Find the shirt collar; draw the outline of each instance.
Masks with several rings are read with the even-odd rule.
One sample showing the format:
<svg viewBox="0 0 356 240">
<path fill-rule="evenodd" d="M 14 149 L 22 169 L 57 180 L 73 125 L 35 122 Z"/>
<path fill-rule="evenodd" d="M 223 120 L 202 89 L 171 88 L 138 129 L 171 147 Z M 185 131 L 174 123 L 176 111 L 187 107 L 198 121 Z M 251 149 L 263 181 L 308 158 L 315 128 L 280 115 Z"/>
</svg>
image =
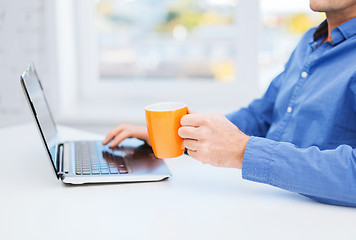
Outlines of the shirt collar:
<svg viewBox="0 0 356 240">
<path fill-rule="evenodd" d="M 339 43 L 356 35 L 356 18 L 354 18 L 342 24 L 336 28 L 332 30 L 331 35 L 332 40 L 333 38 L 333 45 L 335 45 Z M 313 37 L 315 43 L 316 42 L 323 41 L 326 36 L 327 36 L 328 30 L 328 24 L 326 20 L 322 22 L 316 30 Z"/>
<path fill-rule="evenodd" d="M 324 20 L 317 28 L 313 36 L 313 40 L 316 41 L 320 38 L 325 38 L 327 36 L 328 32 L 328 24 L 326 20 Z"/>
</svg>

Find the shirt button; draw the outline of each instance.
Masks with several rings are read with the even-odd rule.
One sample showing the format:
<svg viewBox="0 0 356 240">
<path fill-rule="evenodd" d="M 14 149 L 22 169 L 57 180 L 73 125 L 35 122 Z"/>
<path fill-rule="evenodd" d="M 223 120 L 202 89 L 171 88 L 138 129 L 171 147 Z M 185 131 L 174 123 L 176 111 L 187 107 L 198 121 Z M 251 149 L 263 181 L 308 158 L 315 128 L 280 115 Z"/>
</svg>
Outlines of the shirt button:
<svg viewBox="0 0 356 240">
<path fill-rule="evenodd" d="M 290 113 L 292 112 L 292 107 L 289 106 L 287 109 L 287 112 Z"/>
<path fill-rule="evenodd" d="M 304 79 L 305 78 L 308 76 L 308 73 L 304 71 L 304 73 L 303 71 L 301 75 Z"/>
</svg>

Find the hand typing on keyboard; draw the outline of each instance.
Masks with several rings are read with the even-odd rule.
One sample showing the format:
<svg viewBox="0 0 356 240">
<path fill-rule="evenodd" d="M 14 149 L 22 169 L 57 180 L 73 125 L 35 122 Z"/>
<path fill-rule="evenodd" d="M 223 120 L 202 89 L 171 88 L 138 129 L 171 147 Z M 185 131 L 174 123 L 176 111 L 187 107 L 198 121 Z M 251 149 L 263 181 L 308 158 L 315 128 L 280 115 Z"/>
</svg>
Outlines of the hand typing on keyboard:
<svg viewBox="0 0 356 240">
<path fill-rule="evenodd" d="M 112 141 L 109 147 L 112 148 L 116 147 L 122 141 L 127 138 L 137 138 L 144 141 L 148 144 L 151 145 L 149 139 L 147 130 L 146 126 L 141 126 L 125 124 L 121 124 L 114 129 L 109 132 L 106 137 L 101 144 L 105 145 Z"/>
</svg>

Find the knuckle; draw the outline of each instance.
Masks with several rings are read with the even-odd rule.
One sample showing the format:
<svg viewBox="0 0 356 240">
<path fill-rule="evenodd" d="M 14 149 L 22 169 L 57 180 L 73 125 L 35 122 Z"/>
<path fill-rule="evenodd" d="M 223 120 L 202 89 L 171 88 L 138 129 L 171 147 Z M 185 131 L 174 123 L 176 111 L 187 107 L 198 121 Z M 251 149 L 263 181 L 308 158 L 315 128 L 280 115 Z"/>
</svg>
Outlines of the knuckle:
<svg viewBox="0 0 356 240">
<path fill-rule="evenodd" d="M 113 136 L 114 136 L 120 133 L 121 129 L 118 128 L 116 129 L 109 133 Z"/>
<path fill-rule="evenodd" d="M 214 121 L 216 117 L 213 113 L 212 115 L 209 115 L 206 119 L 206 125 L 208 126 L 212 126 L 214 123 Z"/>
<path fill-rule="evenodd" d="M 204 119 L 203 117 L 201 121 L 202 125 L 208 125 L 210 121 L 209 118 L 210 117 L 204 117 Z"/>
<path fill-rule="evenodd" d="M 201 152 L 203 153 L 208 146 L 207 145 L 206 141 L 202 140 L 204 141 L 200 141 Z"/>
<path fill-rule="evenodd" d="M 121 123 L 120 125 L 119 125 L 113 130 L 116 131 L 117 131 L 121 129 L 122 127 Z"/>
<path fill-rule="evenodd" d="M 202 134 L 201 139 L 203 140 L 209 138 L 210 132 L 211 131 L 207 128 L 202 128 L 201 131 L 201 136 Z"/>
<path fill-rule="evenodd" d="M 198 135 L 197 138 L 201 147 L 203 147 L 203 144 L 209 136 L 205 134 L 207 133 L 203 130 L 201 130 Z"/>
<path fill-rule="evenodd" d="M 130 130 L 126 130 L 121 133 L 121 138 L 124 139 L 129 137 L 132 136 L 132 132 Z"/>
<path fill-rule="evenodd" d="M 122 124 L 120 125 L 119 125 L 118 129 L 127 129 L 128 127 L 128 125 L 126 124 Z"/>
</svg>

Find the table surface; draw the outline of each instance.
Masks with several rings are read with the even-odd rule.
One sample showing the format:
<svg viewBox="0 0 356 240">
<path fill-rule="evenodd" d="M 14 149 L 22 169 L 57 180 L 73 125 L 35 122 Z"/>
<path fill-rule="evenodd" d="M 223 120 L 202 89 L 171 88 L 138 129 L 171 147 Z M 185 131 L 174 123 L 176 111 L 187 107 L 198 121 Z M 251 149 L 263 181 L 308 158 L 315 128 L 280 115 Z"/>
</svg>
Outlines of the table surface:
<svg viewBox="0 0 356 240">
<path fill-rule="evenodd" d="M 148 183 L 100 184 L 73 186 L 64 184 L 55 178 L 35 124 L 31 123 L 0 129 L 0 177 L 0 239 L 61 239 L 65 237 L 81 239 L 356 239 L 356 209 L 352 208 L 334 206 L 318 203 L 302 196 L 266 185 L 242 180 L 240 170 L 220 168 L 202 164 L 187 156 L 165 160 L 172 173 L 172 177 L 165 181 Z M 60 126 L 59 131 L 63 140 L 102 139 L 103 136 L 66 127 Z"/>
</svg>

